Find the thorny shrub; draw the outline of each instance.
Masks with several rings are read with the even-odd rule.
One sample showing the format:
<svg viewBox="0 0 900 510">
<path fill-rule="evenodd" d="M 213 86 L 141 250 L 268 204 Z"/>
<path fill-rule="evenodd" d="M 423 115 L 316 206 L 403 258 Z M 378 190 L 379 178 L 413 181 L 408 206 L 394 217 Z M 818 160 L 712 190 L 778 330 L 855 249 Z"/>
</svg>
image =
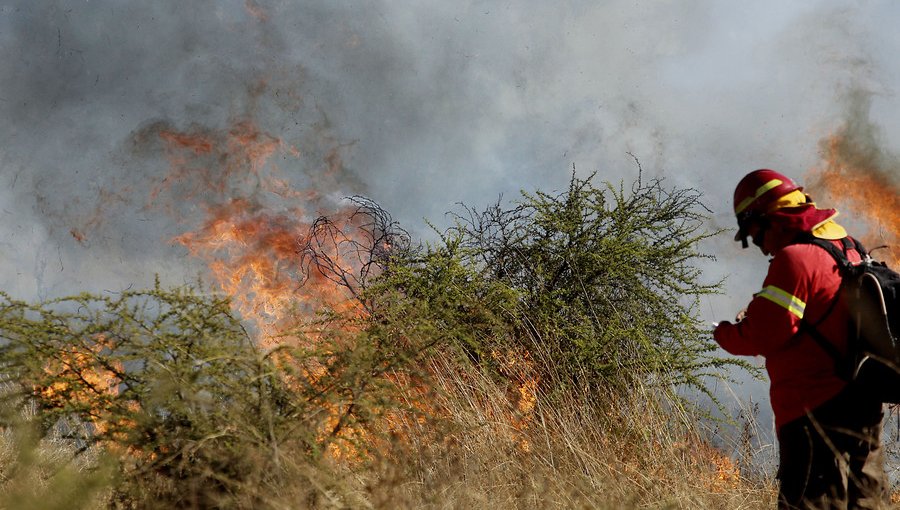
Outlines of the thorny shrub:
<svg viewBox="0 0 900 510">
<path fill-rule="evenodd" d="M 297 345 L 262 352 L 232 313 L 228 300 L 190 288 L 163 289 L 158 287 L 144 291 L 127 291 L 113 297 L 81 295 L 32 306 L 0 294 L 0 360 L 6 381 L 3 419 L 7 428 L 22 427 L 22 413 L 10 410 L 30 408 L 29 422 L 39 436 L 68 442 L 73 461 L 98 449 L 112 453 L 118 462 L 118 480 L 111 489 L 115 506 L 204 507 L 257 506 L 262 498 L 300 480 L 286 476 L 285 467 L 303 459 L 305 475 L 316 478 L 321 473 L 308 467 L 325 463 L 347 449 L 357 452 L 375 415 L 392 406 L 387 390 L 396 386 L 378 375 L 387 370 L 401 371 L 358 337 L 350 344 L 338 329 L 316 334 L 316 345 L 303 340 L 311 328 L 297 328 L 290 333 Z M 313 493 L 326 490 L 328 482 L 315 479 Z"/>
<path fill-rule="evenodd" d="M 37 437 L 66 440 L 72 460 L 106 451 L 118 475 L 108 478 L 107 499 L 112 507 L 264 507 L 302 495 L 301 506 L 367 506 L 369 502 L 339 481 L 347 469 L 363 472 L 369 460 L 400 462 L 395 452 L 423 451 L 415 437 L 452 442 L 454 435 L 444 435 L 440 418 L 470 397 L 445 394 L 454 384 L 433 385 L 434 376 L 474 380 L 482 373 L 509 389 L 514 428 L 525 430 L 530 414 L 583 394 L 597 409 L 636 388 L 656 388 L 640 395 L 673 397 L 673 388 L 686 385 L 704 390 L 703 378 L 734 362 L 715 357 L 711 340 L 697 318 L 697 298 L 718 290 L 717 283 L 702 283 L 699 263 L 709 257 L 698 251 L 697 244 L 713 234 L 703 230 L 705 211 L 695 190 L 665 189 L 660 181 L 637 181 L 629 188 L 595 184 L 573 175 L 566 192 L 525 194 L 513 205 L 498 203 L 479 213 L 466 207 L 436 244 L 413 246 L 407 235 L 378 204 L 356 196 L 357 218 L 346 224 L 320 217 L 298 247 L 307 268 L 339 285 L 357 305 L 298 318 L 283 329 L 276 349 L 262 350 L 235 316 L 227 299 L 192 287 L 130 291 L 105 296 L 81 295 L 30 305 L 0 293 L 0 368 L 6 380 L 3 417 L 8 431 L 21 426 L 23 407 Z M 454 374 L 439 373 L 431 360 L 450 355 Z M 425 435 L 396 436 L 407 427 L 437 427 Z"/>
</svg>

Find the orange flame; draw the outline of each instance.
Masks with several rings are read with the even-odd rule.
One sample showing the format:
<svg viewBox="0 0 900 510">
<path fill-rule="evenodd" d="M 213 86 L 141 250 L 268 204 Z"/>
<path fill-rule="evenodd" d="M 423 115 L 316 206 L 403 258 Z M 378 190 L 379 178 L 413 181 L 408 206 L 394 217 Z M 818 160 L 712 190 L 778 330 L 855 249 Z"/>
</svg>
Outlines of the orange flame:
<svg viewBox="0 0 900 510">
<path fill-rule="evenodd" d="M 150 191 L 151 206 L 165 209 L 176 215 L 186 231 L 174 237 L 173 242 L 184 247 L 191 256 L 204 262 L 218 288 L 230 296 L 242 317 L 256 325 L 260 345 L 267 348 L 297 340 L 284 333 L 297 325 L 297 314 L 307 316 L 326 307 L 339 312 L 363 313 L 361 305 L 341 278 L 358 274 L 363 262 L 356 251 L 344 248 L 343 239 L 353 240 L 364 218 L 352 215 L 356 208 L 345 208 L 329 215 L 330 221 L 325 227 L 319 248 L 337 273 L 325 274 L 304 268 L 298 240 L 311 230 L 309 209 L 324 201 L 317 189 L 336 190 L 343 173 L 340 144 L 325 152 L 313 187 L 297 188 L 293 180 L 283 177 L 275 161 L 298 161 L 302 152 L 260 129 L 255 123 L 246 120 L 234 123 L 227 131 L 163 129 L 159 131 L 170 167 L 167 177 Z M 509 407 L 502 418 L 516 429 L 521 449 L 527 452 L 531 447 L 526 436 L 534 418 L 539 384 L 532 361 L 525 354 L 497 352 L 495 356 L 509 377 Z M 356 446 L 372 440 L 363 429 L 343 423 L 350 401 L 339 405 L 325 402 L 318 437 L 332 458 L 344 461 L 359 460 L 363 453 Z M 392 383 L 412 386 L 412 400 L 421 397 L 421 402 L 410 405 L 423 415 L 435 413 L 424 390 L 416 394 L 416 382 L 399 377 Z M 325 366 L 309 362 L 299 369 L 306 385 L 321 380 Z M 353 324 L 341 323 L 339 331 L 353 334 Z M 387 418 L 386 427 L 400 430 L 400 425 Z M 316 342 L 319 338 L 311 335 L 304 342 Z"/>
<path fill-rule="evenodd" d="M 189 229 L 171 240 L 187 249 L 190 255 L 204 262 L 214 283 L 228 295 L 244 320 L 255 326 L 258 343 L 266 349 L 300 341 L 289 333 L 302 320 L 325 308 L 337 311 L 359 312 L 360 304 L 348 289 L 319 272 L 305 268 L 299 240 L 311 229 L 309 209 L 323 200 L 317 190 L 299 188 L 282 175 L 274 160 L 299 161 L 301 152 L 262 130 L 252 121 L 235 122 L 226 132 L 207 130 L 181 131 L 166 129 L 159 132 L 170 166 L 167 177 L 151 191 L 151 206 L 166 209 Z M 326 402 L 318 438 L 332 458 L 345 461 L 361 458 L 361 453 L 352 445 L 367 441 L 366 432 L 343 423 L 346 409 Z M 315 185 L 334 191 L 342 175 L 343 165 L 338 147 L 325 153 Z M 354 231 L 353 209 L 348 207 L 331 214 L 332 225 L 341 235 L 352 236 Z M 341 271 L 351 274 L 358 268 L 344 256 L 338 243 L 320 247 Z M 300 371 L 305 384 L 315 384 L 324 374 L 326 366 L 313 360 L 294 368 Z M 315 332 L 304 331 L 304 348 L 318 340 Z M 286 374 L 288 384 L 297 383 Z"/>
<path fill-rule="evenodd" d="M 191 255 L 205 262 L 213 279 L 220 289 L 232 297 L 241 316 L 257 325 L 262 346 L 272 347 L 274 337 L 293 313 L 311 313 L 322 307 L 345 308 L 353 306 L 345 290 L 315 272 L 306 275 L 301 263 L 298 240 L 310 229 L 308 207 L 322 198 L 315 189 L 296 189 L 289 180 L 282 177 L 273 159 L 299 159 L 300 151 L 283 143 L 280 139 L 262 131 L 253 121 L 243 120 L 234 123 L 226 132 L 161 130 L 158 135 L 164 143 L 170 166 L 168 176 L 150 192 L 151 206 L 169 208 L 184 224 L 192 218 L 184 218 L 185 204 L 196 203 L 203 217 L 198 227 L 175 237 L 172 242 L 184 246 Z M 336 149 L 326 154 L 322 176 L 331 184 L 339 175 L 342 164 Z"/>
<path fill-rule="evenodd" d="M 523 353 L 510 350 L 505 351 L 493 350 L 490 356 L 498 363 L 500 371 L 510 380 L 509 401 L 515 405 L 515 410 L 506 418 L 512 425 L 519 435 L 518 442 L 519 448 L 526 453 L 531 451 L 531 444 L 526 436 L 534 421 L 536 408 L 538 401 L 538 392 L 540 381 L 535 369 L 535 364 L 527 352 Z"/>
<path fill-rule="evenodd" d="M 93 417 L 94 433 L 103 434 L 111 427 L 109 414 L 105 408 L 105 401 L 118 395 L 121 381 L 116 371 L 122 372 L 123 368 L 119 362 L 108 368 L 98 361 L 97 355 L 112 344 L 103 336 L 98 336 L 86 345 L 72 345 L 61 351 L 58 356 L 44 367 L 45 372 L 53 382 L 49 385 L 37 390 L 45 400 L 59 407 L 72 403 L 89 406 L 88 414 Z"/>
<path fill-rule="evenodd" d="M 719 451 L 711 448 L 707 453 L 715 469 L 715 473 L 710 482 L 710 486 L 714 491 L 723 492 L 736 487 L 740 484 L 741 476 L 740 470 L 738 466 L 730 457 Z"/>
<path fill-rule="evenodd" d="M 738 464 L 728 455 L 708 442 L 695 435 L 688 435 L 685 440 L 674 445 L 693 468 L 697 469 L 702 475 L 699 480 L 704 488 L 716 493 L 723 493 L 738 487 L 741 483 L 741 470 Z"/>
<path fill-rule="evenodd" d="M 898 169 L 888 167 L 880 150 L 873 150 L 872 141 L 863 139 L 846 127 L 822 141 L 822 166 L 812 170 L 810 184 L 807 188 L 814 193 L 822 193 L 839 206 L 845 207 L 868 226 L 868 231 L 859 237 L 868 250 L 887 245 L 887 251 L 878 250 L 872 255 L 894 267 L 900 266 L 900 190 L 896 179 L 890 176 Z"/>
</svg>

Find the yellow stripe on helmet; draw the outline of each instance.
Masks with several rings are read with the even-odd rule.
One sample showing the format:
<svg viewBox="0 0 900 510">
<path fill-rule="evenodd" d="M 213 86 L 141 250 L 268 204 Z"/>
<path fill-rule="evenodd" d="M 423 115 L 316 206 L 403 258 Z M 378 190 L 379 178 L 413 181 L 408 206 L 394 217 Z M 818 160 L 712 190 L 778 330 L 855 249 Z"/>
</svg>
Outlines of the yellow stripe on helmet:
<svg viewBox="0 0 900 510">
<path fill-rule="evenodd" d="M 753 202 L 765 193 L 774 188 L 775 188 L 783 183 L 783 181 L 779 179 L 772 179 L 757 189 L 757 190 L 753 196 L 745 198 L 741 203 L 736 206 L 735 210 L 735 214 L 739 214 L 752 204 Z"/>
<path fill-rule="evenodd" d="M 792 313 L 800 319 L 804 317 L 806 303 L 795 296 L 779 288 L 769 285 L 755 295 L 769 300 L 786 309 Z"/>
</svg>

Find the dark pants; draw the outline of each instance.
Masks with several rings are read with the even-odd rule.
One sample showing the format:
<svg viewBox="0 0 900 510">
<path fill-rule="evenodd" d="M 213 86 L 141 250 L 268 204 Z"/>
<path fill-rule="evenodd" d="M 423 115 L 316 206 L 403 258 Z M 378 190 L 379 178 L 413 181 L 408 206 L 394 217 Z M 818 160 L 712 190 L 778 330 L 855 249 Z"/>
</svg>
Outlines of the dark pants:
<svg viewBox="0 0 900 510">
<path fill-rule="evenodd" d="M 883 414 L 881 405 L 849 388 L 802 418 L 784 425 L 779 431 L 779 509 L 860 509 L 881 508 L 886 502 L 886 483 L 881 452 L 880 437 Z"/>
</svg>

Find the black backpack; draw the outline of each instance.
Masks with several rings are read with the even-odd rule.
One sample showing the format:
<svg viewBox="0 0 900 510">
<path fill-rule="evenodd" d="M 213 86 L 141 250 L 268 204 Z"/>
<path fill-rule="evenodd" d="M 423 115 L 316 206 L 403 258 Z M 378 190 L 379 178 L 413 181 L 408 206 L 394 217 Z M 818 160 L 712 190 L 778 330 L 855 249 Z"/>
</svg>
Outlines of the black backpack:
<svg viewBox="0 0 900 510">
<path fill-rule="evenodd" d="M 817 325 L 802 320 L 800 330 L 810 333 L 813 338 L 835 361 L 838 375 L 856 385 L 865 393 L 885 403 L 900 403 L 900 324 L 900 274 L 892 270 L 883 262 L 874 261 L 857 240 L 848 237 L 842 238 L 843 251 L 827 240 L 810 237 L 800 241 L 822 247 L 835 259 L 842 281 L 838 295 Z M 816 328 L 829 315 L 839 300 L 844 300 L 851 315 L 848 343 L 849 349 L 845 356 Z M 846 252 L 852 247 L 861 255 L 862 262 L 856 264 L 849 262 Z"/>
</svg>

